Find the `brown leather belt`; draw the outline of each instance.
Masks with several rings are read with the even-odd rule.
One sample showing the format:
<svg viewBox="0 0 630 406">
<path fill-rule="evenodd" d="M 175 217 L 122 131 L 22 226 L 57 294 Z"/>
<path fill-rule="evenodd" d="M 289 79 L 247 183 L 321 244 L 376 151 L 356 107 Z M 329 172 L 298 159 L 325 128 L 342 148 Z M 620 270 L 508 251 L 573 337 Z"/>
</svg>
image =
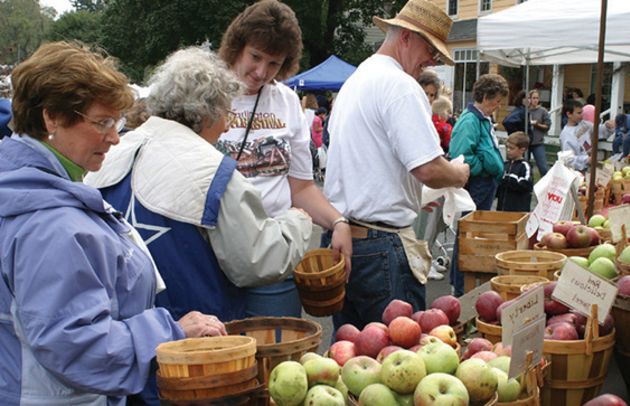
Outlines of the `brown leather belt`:
<svg viewBox="0 0 630 406">
<path fill-rule="evenodd" d="M 364 239 L 368 237 L 368 233 L 369 229 L 365 227 L 357 225 L 351 224 L 350 223 L 351 234 L 352 238 L 359 239 Z"/>
</svg>

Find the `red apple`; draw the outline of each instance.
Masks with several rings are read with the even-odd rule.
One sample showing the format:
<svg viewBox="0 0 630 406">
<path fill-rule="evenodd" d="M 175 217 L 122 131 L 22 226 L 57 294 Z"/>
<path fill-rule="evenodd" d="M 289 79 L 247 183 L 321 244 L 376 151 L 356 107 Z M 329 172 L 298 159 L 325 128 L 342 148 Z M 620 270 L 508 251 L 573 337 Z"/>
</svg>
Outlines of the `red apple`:
<svg viewBox="0 0 630 406">
<path fill-rule="evenodd" d="M 461 306 L 459 300 L 455 297 L 451 295 L 447 295 L 439 297 L 433 301 L 430 307 L 434 309 L 440 309 L 445 313 L 449 320 L 449 324 L 452 325 L 456 324 L 461 312 Z"/>
<path fill-rule="evenodd" d="M 353 342 L 345 340 L 341 340 L 336 342 L 332 344 L 328 351 L 329 357 L 335 360 L 339 366 L 343 366 L 348 360 L 356 356 L 357 356 L 357 351 L 356 346 Z"/>
<path fill-rule="evenodd" d="M 441 342 L 441 341 L 438 337 L 423 333 L 421 336 L 419 344 L 421 346 L 436 342 Z"/>
<path fill-rule="evenodd" d="M 394 345 L 398 345 L 404 348 L 409 348 L 419 343 L 421 332 L 421 328 L 419 324 L 410 318 L 405 316 L 400 316 L 392 320 L 388 327 L 389 327 L 390 339 Z"/>
<path fill-rule="evenodd" d="M 580 338 L 584 338 L 585 331 L 587 320 L 587 318 L 583 315 L 577 312 L 570 312 L 575 315 L 575 323 L 576 329 Z"/>
<path fill-rule="evenodd" d="M 364 326 L 363 330 L 370 326 L 375 326 L 383 330 L 388 335 L 389 335 L 389 331 L 388 326 L 380 322 L 371 322 Z"/>
<path fill-rule="evenodd" d="M 544 339 L 551 340 L 578 340 L 578 334 L 574 326 L 568 323 L 564 322 L 561 322 L 545 327 Z"/>
<path fill-rule="evenodd" d="M 548 283 L 544 286 L 544 297 L 545 295 L 544 307 L 545 313 L 552 316 L 569 312 L 569 308 L 561 303 L 551 298 L 551 296 L 557 284 L 557 281 L 553 281 Z"/>
<path fill-rule="evenodd" d="M 383 312 L 382 316 L 382 320 L 385 325 L 389 325 L 392 320 L 400 316 L 411 317 L 413 313 L 412 305 L 402 300 L 394 299 L 387 305 Z"/>
<path fill-rule="evenodd" d="M 618 293 L 619 294 L 623 295 L 630 296 L 630 275 L 627 275 L 622 277 L 617 281 Z"/>
<path fill-rule="evenodd" d="M 566 237 L 567 243 L 569 247 L 574 248 L 584 248 L 590 246 L 591 244 L 592 237 L 588 227 L 581 225 L 577 225 L 568 231 Z"/>
<path fill-rule="evenodd" d="M 622 198 L 621 204 L 630 204 L 630 193 L 625 193 Z"/>
<path fill-rule="evenodd" d="M 351 324 L 344 324 L 337 329 L 335 337 L 336 341 L 340 341 L 344 340 L 354 342 L 360 332 L 358 328 Z"/>
<path fill-rule="evenodd" d="M 500 326 L 501 322 L 501 317 L 503 309 L 513 303 L 515 299 L 514 299 L 503 302 L 496 308 L 495 322 L 496 321 Z"/>
<path fill-rule="evenodd" d="M 613 394 L 603 394 L 598 396 L 583 404 L 583 406 L 628 406 L 624 400 L 617 396 Z"/>
<path fill-rule="evenodd" d="M 479 296 L 476 302 L 475 307 L 479 316 L 483 321 L 490 322 L 497 320 L 496 318 L 497 308 L 504 302 L 501 296 L 495 291 L 490 290 L 483 293 Z"/>
<path fill-rule="evenodd" d="M 572 221 L 562 220 L 553 225 L 553 232 L 555 233 L 559 233 L 565 236 L 566 236 L 570 229 L 572 229 L 575 225 Z"/>
<path fill-rule="evenodd" d="M 486 362 L 498 357 L 498 356 L 495 352 L 489 351 L 479 351 L 471 356 L 470 358 L 476 358 L 484 360 Z"/>
<path fill-rule="evenodd" d="M 415 320 L 420 326 L 422 331 L 429 332 L 434 328 L 440 325 L 449 325 L 449 319 L 443 311 L 439 309 L 428 309 L 430 310 L 416 312 L 412 317 L 416 316 Z"/>
<path fill-rule="evenodd" d="M 478 337 L 472 339 L 468 345 L 467 348 L 462 357 L 463 360 L 470 358 L 474 354 L 481 351 L 492 351 L 494 345 L 489 340 L 482 338 Z"/>
<path fill-rule="evenodd" d="M 445 343 L 449 345 L 454 348 L 458 347 L 457 346 L 457 337 L 452 327 L 446 325 L 442 325 L 436 327 L 428 333 L 438 338 Z"/>
<path fill-rule="evenodd" d="M 552 317 L 548 320 L 547 321 L 546 325 L 548 326 L 561 322 L 566 322 L 573 325 L 577 327 L 577 315 L 574 313 L 563 313 L 565 314 L 560 314 Z"/>
<path fill-rule="evenodd" d="M 603 323 L 599 327 L 599 336 L 603 336 L 607 335 L 611 333 L 614 327 L 614 320 L 611 314 L 608 314 L 605 319 Z"/>
<path fill-rule="evenodd" d="M 555 233 L 548 233 L 543 236 L 541 240 L 541 244 L 549 248 L 554 249 L 563 249 L 567 248 L 567 242 L 566 238 L 563 234 L 554 232 Z"/>
<path fill-rule="evenodd" d="M 594 228 L 588 227 L 589 231 L 591 237 L 590 246 L 594 246 L 600 244 L 600 235 L 596 229 Z"/>
<path fill-rule="evenodd" d="M 402 347 L 395 345 L 389 345 L 380 350 L 376 358 L 377 361 L 382 363 L 382 362 L 387 356 L 393 352 L 404 349 Z"/>
<path fill-rule="evenodd" d="M 355 342 L 358 355 L 364 355 L 375 358 L 384 347 L 390 344 L 390 339 L 385 330 L 375 325 L 370 326 L 368 325 L 360 332 Z"/>
<path fill-rule="evenodd" d="M 511 345 L 505 345 L 501 342 L 498 342 L 494 345 L 493 350 L 497 355 L 502 356 L 502 355 L 511 356 L 512 350 Z"/>
</svg>

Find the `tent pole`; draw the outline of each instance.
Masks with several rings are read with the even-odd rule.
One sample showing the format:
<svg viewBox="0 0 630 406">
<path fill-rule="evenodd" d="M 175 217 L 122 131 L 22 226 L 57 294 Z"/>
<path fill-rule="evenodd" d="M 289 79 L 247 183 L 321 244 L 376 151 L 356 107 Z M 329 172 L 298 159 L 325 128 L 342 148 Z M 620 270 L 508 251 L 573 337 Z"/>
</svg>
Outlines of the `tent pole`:
<svg viewBox="0 0 630 406">
<path fill-rule="evenodd" d="M 588 200 L 587 217 L 591 217 L 593 213 L 596 173 L 597 165 L 599 126 L 599 118 L 602 95 L 603 67 L 604 52 L 606 32 L 607 0 L 601 0 L 600 28 L 599 33 L 599 42 L 598 57 L 596 77 L 596 84 L 595 118 L 593 128 L 591 154 L 590 176 L 588 192 Z"/>
<path fill-rule="evenodd" d="M 528 47 L 527 53 L 525 71 L 525 79 L 524 88 L 526 97 L 528 96 L 530 79 L 530 50 Z M 524 131 L 526 135 L 529 135 L 529 104 L 528 102 L 525 106 L 524 127 Z M 527 156 L 529 160 L 529 152 Z"/>
</svg>

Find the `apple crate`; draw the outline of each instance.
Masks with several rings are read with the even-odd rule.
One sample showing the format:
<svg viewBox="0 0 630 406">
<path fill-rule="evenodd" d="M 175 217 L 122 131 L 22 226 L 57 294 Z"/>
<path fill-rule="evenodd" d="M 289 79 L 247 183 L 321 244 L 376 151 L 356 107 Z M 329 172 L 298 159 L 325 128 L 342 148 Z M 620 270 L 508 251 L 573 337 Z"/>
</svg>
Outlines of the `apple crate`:
<svg viewBox="0 0 630 406">
<path fill-rule="evenodd" d="M 491 279 L 496 274 L 495 255 L 499 253 L 511 250 L 528 249 L 528 240 L 525 229 L 529 213 L 521 212 L 474 211 L 459 220 L 458 228 L 459 232 L 458 261 L 458 270 L 464 273 L 464 290 L 467 292 Z"/>
<path fill-rule="evenodd" d="M 267 387 L 271 370 L 281 362 L 290 360 L 298 361 L 304 353 L 318 350 L 321 340 L 322 328 L 318 323 L 300 318 L 284 317 L 256 317 L 224 323 L 228 334 L 250 337 L 256 339 L 256 359 L 258 363 L 258 379 Z"/>
<path fill-rule="evenodd" d="M 543 349 L 544 356 L 550 363 L 541 396 L 543 406 L 566 406 L 581 405 L 598 395 L 606 378 L 615 343 L 615 330 L 604 336 L 599 336 L 599 328 L 596 315 L 596 309 L 588 319 L 586 327 L 585 338 L 581 340 L 544 340 Z"/>
<path fill-rule="evenodd" d="M 256 342 L 252 337 L 230 336 L 192 338 L 162 343 L 156 349 L 156 355 L 159 368 L 157 375 L 157 380 L 160 397 L 174 404 L 182 404 L 200 402 L 218 401 L 222 399 L 244 397 L 260 389 L 260 385 L 257 379 Z"/>
</svg>

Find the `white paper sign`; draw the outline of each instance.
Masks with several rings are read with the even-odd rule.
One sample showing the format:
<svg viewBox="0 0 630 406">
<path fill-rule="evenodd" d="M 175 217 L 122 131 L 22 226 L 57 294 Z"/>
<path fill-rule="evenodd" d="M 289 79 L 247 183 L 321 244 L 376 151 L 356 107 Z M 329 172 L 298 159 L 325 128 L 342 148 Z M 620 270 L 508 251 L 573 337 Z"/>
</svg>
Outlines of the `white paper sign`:
<svg viewBox="0 0 630 406">
<path fill-rule="evenodd" d="M 571 261 L 566 261 L 555 289 L 552 294 L 553 298 L 563 303 L 587 317 L 591 315 L 591 308 L 592 304 L 598 304 L 598 320 L 601 325 L 609 312 L 617 294 L 617 287 L 606 279 L 594 274 Z"/>
<path fill-rule="evenodd" d="M 611 237 L 614 242 L 619 242 L 622 238 L 621 225 L 624 224 L 625 225 L 626 233 L 630 233 L 630 204 L 627 204 L 616 207 L 612 208 L 612 206 L 608 211 L 608 218 L 610 223 Z M 626 238 L 630 236 L 627 234 Z"/>
<path fill-rule="evenodd" d="M 557 161 L 551 169 L 534 187 L 538 202 L 536 207 L 530 216 L 526 229 L 529 238 L 538 230 L 537 240 L 539 240 L 545 234 L 552 231 L 554 222 L 564 219 L 571 219 L 574 207 L 574 203 L 569 190 L 573 182 L 577 176 L 575 172 L 569 169 L 561 162 Z"/>
<path fill-rule="evenodd" d="M 511 360 L 509 369 L 508 378 L 515 378 L 527 370 L 527 351 L 533 351 L 533 357 L 531 366 L 537 365 L 540 361 L 543 355 L 544 332 L 546 320 L 543 312 L 539 317 L 522 328 L 514 334 L 513 339 Z"/>
<path fill-rule="evenodd" d="M 504 345 L 511 345 L 514 332 L 519 331 L 524 326 L 534 320 L 544 313 L 544 286 L 540 285 L 524 293 L 520 296 L 511 304 L 503 309 L 501 315 L 502 337 L 502 341 Z"/>
</svg>

